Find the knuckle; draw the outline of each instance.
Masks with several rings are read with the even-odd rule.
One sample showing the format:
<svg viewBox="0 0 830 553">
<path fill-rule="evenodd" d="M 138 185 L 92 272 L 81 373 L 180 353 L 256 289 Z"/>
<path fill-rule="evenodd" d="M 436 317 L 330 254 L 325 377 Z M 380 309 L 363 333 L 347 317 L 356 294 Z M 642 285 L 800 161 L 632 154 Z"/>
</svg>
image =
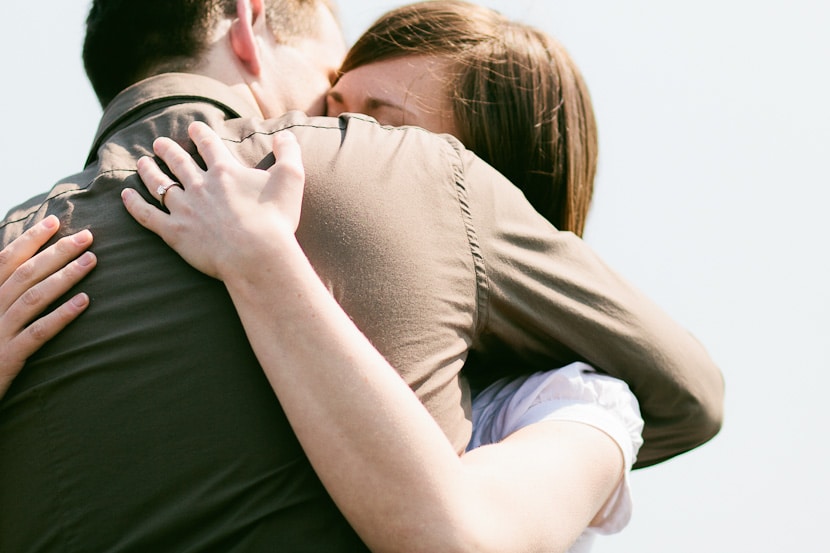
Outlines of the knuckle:
<svg viewBox="0 0 830 553">
<path fill-rule="evenodd" d="M 161 176 L 165 176 L 161 172 L 157 165 L 146 164 L 139 172 L 140 178 L 145 184 L 147 188 L 151 190 L 155 189 Z"/>
<path fill-rule="evenodd" d="M 67 282 L 65 281 L 73 282 L 77 281 L 84 273 L 84 268 L 76 262 L 70 262 L 59 271 L 52 276 L 57 282 Z"/>
<path fill-rule="evenodd" d="M 76 244 L 71 236 L 67 236 L 62 238 L 55 243 L 55 248 L 58 253 L 68 255 L 74 253 L 76 250 Z"/>
<path fill-rule="evenodd" d="M 226 159 L 219 159 L 214 162 L 211 168 L 214 172 L 221 174 L 227 174 L 232 172 L 235 166 L 230 160 Z"/>
<path fill-rule="evenodd" d="M 150 205 L 146 203 L 142 203 L 137 205 L 133 202 L 132 207 L 133 210 L 132 213 L 135 218 L 140 224 L 145 225 L 150 219 L 152 211 Z"/>
<path fill-rule="evenodd" d="M 35 271 L 33 263 L 30 261 L 19 266 L 13 273 L 13 277 L 16 282 L 25 284 L 31 282 L 34 276 L 34 271 Z"/>
<path fill-rule="evenodd" d="M 181 237 L 183 237 L 187 235 L 188 228 L 186 224 L 182 222 L 178 221 L 173 221 L 170 225 L 169 231 L 165 239 L 168 244 L 172 246 L 179 243 Z"/>
<path fill-rule="evenodd" d="M 11 245 L 3 249 L 0 253 L 0 268 L 6 267 L 12 264 L 14 257 Z"/>
<path fill-rule="evenodd" d="M 37 319 L 30 324 L 25 331 L 29 336 L 29 338 L 36 342 L 41 342 L 47 340 L 50 336 L 49 326 L 41 319 Z"/>
<path fill-rule="evenodd" d="M 196 136 L 198 142 L 200 147 L 212 148 L 216 146 L 218 141 L 215 136 L 207 132 L 200 130 Z"/>
<path fill-rule="evenodd" d="M 35 286 L 25 291 L 20 297 L 20 301 L 26 306 L 37 307 L 42 303 L 43 299 L 43 294 L 37 286 Z"/>
<path fill-rule="evenodd" d="M 167 157 L 169 161 L 169 164 L 178 166 L 187 163 L 191 158 L 187 152 L 179 148 L 169 150 Z"/>
</svg>

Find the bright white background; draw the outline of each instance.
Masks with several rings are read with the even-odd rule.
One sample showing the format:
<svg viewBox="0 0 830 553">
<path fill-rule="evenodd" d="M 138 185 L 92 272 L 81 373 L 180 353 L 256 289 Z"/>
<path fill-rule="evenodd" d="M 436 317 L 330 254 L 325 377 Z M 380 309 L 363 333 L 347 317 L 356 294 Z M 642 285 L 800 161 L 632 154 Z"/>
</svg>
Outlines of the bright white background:
<svg viewBox="0 0 830 553">
<path fill-rule="evenodd" d="M 830 391 L 829 255 L 830 167 L 830 3 L 825 0 L 697 0 L 689 3 L 660 0 L 494 0 L 484 3 L 553 33 L 569 48 L 591 86 L 601 134 L 601 164 L 595 202 L 586 238 L 612 266 L 638 285 L 702 340 L 724 371 L 728 388 L 725 428 L 713 442 L 689 454 L 634 475 L 636 514 L 622 535 L 600 539 L 595 551 L 655 553 L 823 551 L 828 515 L 828 395 Z M 0 150 L 2 211 L 51 185 L 54 180 L 81 168 L 100 113 L 79 61 L 87 0 L 47 0 L 39 2 L 7 2 L 2 11 L 7 22 L 0 36 L 3 116 Z M 341 0 L 347 36 L 353 40 L 377 15 L 401 2 Z"/>
</svg>

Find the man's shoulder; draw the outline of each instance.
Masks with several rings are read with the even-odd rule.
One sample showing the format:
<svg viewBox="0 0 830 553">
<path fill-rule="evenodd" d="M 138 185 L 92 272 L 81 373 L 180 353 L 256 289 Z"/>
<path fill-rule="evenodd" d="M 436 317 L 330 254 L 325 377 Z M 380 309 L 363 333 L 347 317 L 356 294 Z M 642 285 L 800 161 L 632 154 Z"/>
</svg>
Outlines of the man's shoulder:
<svg viewBox="0 0 830 553">
<path fill-rule="evenodd" d="M 48 190 L 38 194 L 9 209 L 0 223 L 0 244 L 5 245 L 21 234 L 28 228 L 46 216 L 50 202 L 57 198 L 61 198 L 82 190 L 92 177 L 86 171 L 65 178 L 55 184 Z"/>
<path fill-rule="evenodd" d="M 25 230 L 27 221 L 31 218 L 32 214 L 36 213 L 40 207 L 47 199 L 47 193 L 42 193 L 14 207 L 7 212 L 5 218 L 0 223 L 0 245 L 4 246 L 8 244 Z"/>
<path fill-rule="evenodd" d="M 356 162 L 370 158 L 377 164 L 393 162 L 397 165 L 411 163 L 434 166 L 460 163 L 464 147 L 450 135 L 436 135 L 418 127 L 393 127 L 379 124 L 374 118 L 359 114 L 344 114 L 338 117 L 310 116 L 300 112 L 290 112 L 276 118 L 266 119 L 238 118 L 226 120 L 218 131 L 232 150 L 236 151 L 242 160 L 252 161 L 256 164 L 271 153 L 273 133 L 289 131 L 294 133 L 301 145 L 304 159 L 308 163 Z"/>
</svg>

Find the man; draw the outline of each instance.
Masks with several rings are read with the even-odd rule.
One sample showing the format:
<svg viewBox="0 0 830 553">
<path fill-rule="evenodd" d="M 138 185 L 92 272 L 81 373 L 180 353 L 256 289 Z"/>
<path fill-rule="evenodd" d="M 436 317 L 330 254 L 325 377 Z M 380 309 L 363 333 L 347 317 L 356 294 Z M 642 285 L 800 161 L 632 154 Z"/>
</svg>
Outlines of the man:
<svg viewBox="0 0 830 553">
<path fill-rule="evenodd" d="M 418 131 L 386 129 L 363 117 L 311 118 L 288 109 L 317 112 L 342 52 L 342 40 L 329 5 L 322 1 L 95 0 L 90 10 L 84 56 L 88 74 L 105 110 L 86 169 L 10 213 L 3 225 L 4 245 L 50 213 L 59 216 L 64 234 L 88 227 L 94 234 L 98 268 L 82 283 L 92 302 L 85 315 L 30 359 L 0 405 L 0 551 L 72 549 L 87 551 L 359 551 L 365 549 L 322 488 L 261 372 L 222 284 L 191 269 L 155 236 L 143 230 L 124 212 L 119 194 L 124 187 L 142 189 L 135 173 L 136 158 L 151 153 L 152 140 L 162 134 L 186 143 L 186 128 L 194 120 L 204 120 L 221 134 L 244 163 L 266 167 L 270 162 L 271 133 L 290 127 L 303 147 L 308 182 L 298 238 L 325 284 L 358 325 L 416 392 L 459 451 L 470 434 L 458 372 L 473 347 L 478 365 L 492 369 L 508 357 L 524 369 L 547 368 L 582 359 L 629 382 L 639 396 L 647 427 L 639 464 L 648 465 L 694 447 L 719 429 L 722 387 L 719 372 L 696 341 L 598 261 L 580 240 L 547 226 L 508 182 L 455 142 Z"/>
</svg>

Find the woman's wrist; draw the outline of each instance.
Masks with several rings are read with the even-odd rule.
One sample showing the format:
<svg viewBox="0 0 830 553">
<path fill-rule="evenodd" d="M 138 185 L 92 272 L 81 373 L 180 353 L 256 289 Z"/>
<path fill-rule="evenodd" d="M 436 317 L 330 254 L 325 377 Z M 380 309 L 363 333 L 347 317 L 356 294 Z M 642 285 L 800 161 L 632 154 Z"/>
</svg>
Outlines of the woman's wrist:
<svg viewBox="0 0 830 553">
<path fill-rule="evenodd" d="M 300 293 L 309 284 L 308 280 L 318 278 L 307 257 L 293 234 L 278 233 L 259 237 L 255 243 L 248 242 L 238 250 L 244 254 L 235 256 L 224 263 L 219 271 L 218 278 L 223 281 L 230 292 L 248 296 L 261 298 L 270 291 L 276 291 L 283 296 L 290 293 Z"/>
</svg>

